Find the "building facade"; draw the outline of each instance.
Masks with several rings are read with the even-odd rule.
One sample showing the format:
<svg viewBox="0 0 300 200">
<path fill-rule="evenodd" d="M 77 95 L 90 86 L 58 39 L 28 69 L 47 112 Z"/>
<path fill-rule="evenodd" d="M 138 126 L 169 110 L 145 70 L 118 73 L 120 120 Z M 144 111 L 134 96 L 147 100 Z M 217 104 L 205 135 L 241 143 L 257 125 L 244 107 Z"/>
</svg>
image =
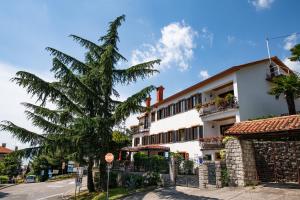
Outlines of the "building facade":
<svg viewBox="0 0 300 200">
<path fill-rule="evenodd" d="M 225 131 L 235 123 L 259 117 L 270 115 L 279 115 L 288 113 L 287 104 L 282 96 L 278 101 L 272 96 L 268 94 L 272 83 L 271 78 L 293 72 L 276 57 L 269 59 L 264 59 L 232 67 L 181 91 L 165 99 L 163 93 L 165 89 L 161 86 L 157 88 L 156 101 L 152 105 L 150 96 L 146 102 L 147 112 L 143 113 L 138 117 L 139 121 L 138 125 L 132 127 L 133 132 L 132 147 L 151 145 L 159 145 L 169 147 L 171 152 L 176 152 L 180 153 L 187 159 L 196 159 L 203 158 L 209 160 L 216 160 L 219 156 L 219 151 L 223 144 L 218 139 L 223 135 Z M 300 102 L 296 101 L 296 108 L 299 108 Z"/>
</svg>

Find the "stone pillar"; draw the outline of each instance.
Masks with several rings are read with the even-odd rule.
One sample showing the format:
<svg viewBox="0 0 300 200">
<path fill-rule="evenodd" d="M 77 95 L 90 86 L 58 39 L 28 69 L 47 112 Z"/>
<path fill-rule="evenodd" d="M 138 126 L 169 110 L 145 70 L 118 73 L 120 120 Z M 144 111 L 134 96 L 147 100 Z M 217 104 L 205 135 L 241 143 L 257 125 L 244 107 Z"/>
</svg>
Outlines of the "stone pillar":
<svg viewBox="0 0 300 200">
<path fill-rule="evenodd" d="M 228 173 L 229 179 L 229 185 L 232 186 L 244 186 L 244 169 L 242 159 L 242 148 L 239 140 L 237 139 L 231 139 L 227 141 L 225 145 L 226 153 L 226 165 Z"/>
<path fill-rule="evenodd" d="M 170 185 L 175 185 L 176 183 L 176 169 L 175 160 L 173 156 L 170 156 L 169 167 L 170 181 Z"/>
<path fill-rule="evenodd" d="M 252 141 L 242 140 L 236 139 L 232 139 L 227 141 L 225 145 L 226 153 L 226 165 L 228 173 L 229 179 L 229 185 L 232 186 L 245 186 L 257 182 L 256 179 L 256 167 L 255 162 L 254 151 L 252 143 Z"/>
<path fill-rule="evenodd" d="M 208 184 L 208 168 L 206 164 L 203 164 L 199 166 L 199 188 L 206 188 Z"/>
<path fill-rule="evenodd" d="M 215 161 L 215 165 L 216 181 L 216 186 L 217 188 L 221 188 L 222 186 L 222 181 L 221 166 L 221 162 L 219 161 Z"/>
</svg>

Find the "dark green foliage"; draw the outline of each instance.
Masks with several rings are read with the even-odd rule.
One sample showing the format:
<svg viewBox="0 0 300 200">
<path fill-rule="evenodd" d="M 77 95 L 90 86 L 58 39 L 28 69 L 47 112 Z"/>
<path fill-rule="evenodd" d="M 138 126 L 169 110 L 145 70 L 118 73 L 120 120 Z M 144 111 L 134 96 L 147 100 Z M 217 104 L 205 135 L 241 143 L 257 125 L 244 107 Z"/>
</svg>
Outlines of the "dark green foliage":
<svg viewBox="0 0 300 200">
<path fill-rule="evenodd" d="M 185 174 L 193 174 L 194 164 L 194 162 L 190 160 L 184 160 L 183 163 L 183 169 Z"/>
<path fill-rule="evenodd" d="M 273 78 L 272 83 L 273 81 L 273 84 L 269 92 L 269 94 L 274 95 L 277 100 L 282 95 L 285 97 L 288 107 L 289 114 L 296 114 L 295 102 L 293 101 L 300 96 L 300 78 L 298 74 L 292 73 L 290 74 L 281 76 Z"/>
<path fill-rule="evenodd" d="M 2 161 L 0 161 L 2 168 L 0 172 L 1 173 L 0 175 L 6 175 L 11 178 L 14 177 L 18 176 L 21 172 L 22 168 L 21 170 L 22 161 L 20 157 L 19 156 L 12 153 L 7 155 L 6 155 Z"/>
<path fill-rule="evenodd" d="M 7 176 L 0 176 L 0 184 L 7 184 L 9 179 L 9 177 Z"/>
<path fill-rule="evenodd" d="M 134 154 L 134 164 L 135 170 L 140 171 L 147 171 L 164 173 L 168 173 L 169 166 L 168 165 L 168 160 L 162 156 L 156 155 L 152 155 L 148 157 L 145 153 L 141 152 L 138 152 Z"/>
<path fill-rule="evenodd" d="M 51 82 L 46 81 L 31 73 L 22 71 L 18 72 L 12 80 L 20 86 L 25 88 L 27 92 L 37 99 L 36 104 L 23 103 L 26 109 L 25 113 L 33 125 L 40 128 L 41 133 L 37 133 L 27 130 L 8 121 L 4 121 L 0 125 L 1 130 L 8 131 L 12 133 L 16 138 L 23 142 L 29 142 L 32 147 L 18 151 L 18 154 L 27 157 L 40 154 L 50 154 L 57 151 L 62 151 L 66 155 L 83 165 L 88 165 L 88 188 L 91 193 L 95 190 L 93 182 L 92 171 L 94 160 L 100 161 L 100 173 L 104 174 L 106 170 L 104 157 L 107 152 L 116 152 L 116 148 L 120 148 L 118 142 L 114 142 L 112 136 L 113 128 L 125 119 L 131 114 L 145 110 L 141 105 L 149 95 L 156 87 L 150 86 L 143 89 L 122 102 L 115 100 L 120 95 L 116 89 L 117 84 L 128 84 L 133 83 L 139 79 L 145 79 L 158 71 L 154 69 L 154 65 L 159 63 L 159 60 L 150 61 L 126 68 L 122 67 L 121 69 L 116 68 L 118 61 L 127 61 L 119 52 L 117 47 L 119 39 L 118 32 L 118 28 L 125 19 L 124 14 L 109 23 L 109 27 L 106 34 L 100 37 L 99 43 L 92 42 L 75 35 L 71 35 L 74 41 L 78 42 L 82 47 L 86 48 L 85 61 L 81 61 L 65 53 L 50 47 L 46 48 L 53 57 L 53 66 L 51 70 L 54 73 L 55 81 Z M 105 183 L 104 176 L 100 176 L 101 189 L 105 189 Z M 55 105 L 55 109 L 50 109 L 46 107 L 48 102 Z"/>
<path fill-rule="evenodd" d="M 228 173 L 227 168 L 223 168 L 222 170 L 221 168 L 221 176 L 222 186 L 228 186 L 229 184 L 229 177 Z"/>
<path fill-rule="evenodd" d="M 123 186 L 129 189 L 130 190 L 138 188 L 141 188 L 143 185 L 143 177 L 142 175 L 134 174 L 126 174 L 124 177 L 124 179 Z"/>
<path fill-rule="evenodd" d="M 298 44 L 294 46 L 290 51 L 291 51 L 291 55 L 290 60 L 293 61 L 300 61 L 300 44 Z"/>
</svg>

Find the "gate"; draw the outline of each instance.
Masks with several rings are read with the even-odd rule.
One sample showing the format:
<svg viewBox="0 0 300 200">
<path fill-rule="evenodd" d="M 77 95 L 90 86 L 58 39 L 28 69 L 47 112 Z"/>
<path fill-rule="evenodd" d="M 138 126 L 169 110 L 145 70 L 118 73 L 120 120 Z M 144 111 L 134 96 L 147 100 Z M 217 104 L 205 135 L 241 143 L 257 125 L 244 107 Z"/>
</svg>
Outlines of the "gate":
<svg viewBox="0 0 300 200">
<path fill-rule="evenodd" d="M 176 185 L 181 186 L 197 188 L 199 187 L 199 176 L 197 175 L 177 175 L 176 180 Z"/>
<path fill-rule="evenodd" d="M 176 169 L 176 175 L 175 184 L 179 186 L 181 186 L 197 188 L 199 187 L 199 176 L 197 172 L 199 171 L 195 168 L 194 163 L 192 160 L 188 160 L 178 159 L 175 161 Z"/>
</svg>

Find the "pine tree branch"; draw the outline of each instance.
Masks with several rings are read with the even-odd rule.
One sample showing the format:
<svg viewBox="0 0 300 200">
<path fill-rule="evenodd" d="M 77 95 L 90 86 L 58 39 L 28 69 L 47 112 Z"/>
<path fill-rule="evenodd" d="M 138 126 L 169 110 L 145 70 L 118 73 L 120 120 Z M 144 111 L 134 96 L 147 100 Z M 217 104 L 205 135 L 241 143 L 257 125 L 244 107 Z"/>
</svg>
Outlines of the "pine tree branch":
<svg viewBox="0 0 300 200">
<path fill-rule="evenodd" d="M 55 72 L 55 78 L 56 78 L 67 84 L 70 89 L 71 87 L 73 91 L 74 88 L 80 88 L 82 92 L 89 96 L 98 96 L 95 92 L 86 85 L 75 75 L 74 75 L 72 71 L 58 59 L 57 58 L 53 58 L 53 69 L 52 67 L 51 71 Z"/>
<path fill-rule="evenodd" d="M 17 83 L 19 86 L 26 87 L 28 93 L 32 94 L 32 96 L 37 96 L 37 101 L 41 101 L 41 105 L 45 105 L 47 99 L 53 102 L 57 101 L 62 105 L 63 105 L 67 106 L 73 110 L 78 112 L 78 113 L 82 114 L 84 113 L 80 107 L 78 106 L 59 90 L 55 88 L 55 84 L 50 83 L 45 81 L 33 74 L 27 72 L 21 71 L 20 71 L 16 73 L 16 77 L 12 78 L 11 80 Z"/>
<path fill-rule="evenodd" d="M 71 70 L 75 70 L 79 72 L 81 75 L 82 73 L 84 74 L 88 72 L 88 71 L 92 69 L 89 66 L 73 57 L 60 51 L 50 47 L 47 47 L 46 50 L 50 52 L 50 54 L 56 57 L 62 62 L 67 65 L 71 64 L 70 68 Z"/>
<path fill-rule="evenodd" d="M 52 134 L 56 134 L 71 133 L 75 131 L 71 129 L 65 127 L 51 122 L 38 115 L 27 110 L 26 109 L 25 114 L 26 114 L 28 119 L 31 120 L 33 125 L 38 127 L 42 129 L 43 131 L 47 133 L 47 135 Z"/>
<path fill-rule="evenodd" d="M 143 89 L 137 93 L 128 98 L 123 102 L 121 103 L 116 107 L 115 112 L 113 115 L 113 119 L 114 119 L 116 123 L 118 123 L 123 120 L 131 114 L 134 114 L 143 111 L 144 107 L 140 105 L 146 100 L 146 99 L 152 91 L 156 89 L 156 87 L 152 86 L 150 86 Z"/>
<path fill-rule="evenodd" d="M 31 147 L 18 150 L 11 153 L 12 154 L 15 156 L 17 156 L 23 158 L 32 158 L 34 156 L 38 156 L 41 152 L 43 148 L 42 146 L 37 146 L 39 147 Z"/>
<path fill-rule="evenodd" d="M 29 143 L 32 145 L 30 146 L 35 146 L 38 144 L 40 144 L 45 141 L 48 140 L 44 135 L 33 132 L 21 127 L 20 127 L 9 121 L 2 121 L 0 125 L 0 130 L 3 131 L 7 131 L 9 132 L 15 137 L 19 140 L 24 143 Z"/>
<path fill-rule="evenodd" d="M 114 70 L 114 76 L 117 81 L 118 82 L 122 84 L 128 84 L 132 82 L 136 82 L 138 78 L 143 79 L 144 79 L 151 76 L 155 73 L 159 73 L 159 71 L 153 68 L 155 64 L 160 64 L 160 60 L 154 60 L 152 61 L 151 61 L 135 65 L 126 69 L 118 69 Z"/>
</svg>

